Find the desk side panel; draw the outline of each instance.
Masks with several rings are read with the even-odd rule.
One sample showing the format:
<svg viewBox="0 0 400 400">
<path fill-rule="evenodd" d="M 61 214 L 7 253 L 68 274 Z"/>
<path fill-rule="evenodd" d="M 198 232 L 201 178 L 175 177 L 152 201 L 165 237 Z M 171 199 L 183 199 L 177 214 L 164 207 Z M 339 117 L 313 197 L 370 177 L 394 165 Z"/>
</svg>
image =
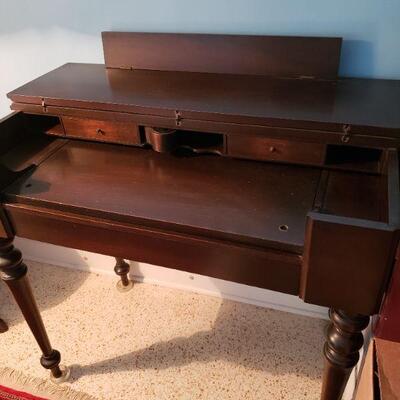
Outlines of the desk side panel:
<svg viewBox="0 0 400 400">
<path fill-rule="evenodd" d="M 8 168 L 4 166 L 1 157 L 19 142 L 24 129 L 24 121 L 22 113 L 15 112 L 0 119 L 0 188 L 3 188 L 13 180 L 14 174 Z M 0 207 L 0 238 L 7 238 L 12 236 L 13 234 L 7 218 L 2 207 Z"/>
<path fill-rule="evenodd" d="M 295 295 L 298 294 L 300 275 L 300 256 L 292 254 L 255 247 L 233 244 L 227 241 L 211 240 L 204 238 L 151 229 L 89 217 L 81 215 L 16 204 L 6 204 L 5 208 L 17 236 L 54 244 L 158 265 L 258 287 Z"/>
<path fill-rule="evenodd" d="M 397 248 L 396 261 L 391 279 L 378 320 L 374 330 L 375 337 L 400 343 L 400 320 L 399 316 L 400 312 L 400 247 Z"/>
<path fill-rule="evenodd" d="M 398 232 L 396 228 L 383 223 L 321 214 L 311 212 L 308 217 L 302 272 L 300 295 L 304 301 L 309 303 L 341 309 L 349 313 L 357 313 L 367 315 L 372 315 L 378 312 L 393 264 L 398 238 Z"/>
</svg>

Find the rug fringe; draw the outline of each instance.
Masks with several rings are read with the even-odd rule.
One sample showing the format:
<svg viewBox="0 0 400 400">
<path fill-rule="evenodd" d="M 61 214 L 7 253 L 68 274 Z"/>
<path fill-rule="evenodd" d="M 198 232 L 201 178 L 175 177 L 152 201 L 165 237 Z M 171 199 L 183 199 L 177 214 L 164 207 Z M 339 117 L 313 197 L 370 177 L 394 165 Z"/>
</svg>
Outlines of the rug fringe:
<svg viewBox="0 0 400 400">
<path fill-rule="evenodd" d="M 0 384 L 4 386 L 9 387 L 16 390 L 28 392 L 34 395 L 47 398 L 50 400 L 99 400 L 83 392 L 79 392 L 72 389 L 67 386 L 59 386 L 45 380 L 39 378 L 29 377 L 18 371 L 5 367 L 0 367 Z"/>
</svg>

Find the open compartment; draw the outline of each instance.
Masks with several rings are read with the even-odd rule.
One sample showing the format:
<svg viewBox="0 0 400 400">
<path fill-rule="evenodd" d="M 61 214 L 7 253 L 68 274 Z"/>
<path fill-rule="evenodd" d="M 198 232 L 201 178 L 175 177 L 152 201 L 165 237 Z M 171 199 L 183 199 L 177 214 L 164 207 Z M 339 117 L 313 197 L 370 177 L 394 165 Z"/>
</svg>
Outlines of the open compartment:
<svg viewBox="0 0 400 400">
<path fill-rule="evenodd" d="M 199 154 L 203 153 L 207 153 L 222 154 L 224 151 L 224 145 L 225 139 L 223 134 L 213 133 L 201 133 L 197 132 L 181 131 L 180 134 L 180 147 L 191 149 L 194 152 Z"/>
<path fill-rule="evenodd" d="M 381 169 L 382 156 L 383 152 L 382 149 L 362 147 L 329 144 L 326 149 L 325 166 L 341 169 L 366 172 L 378 173 Z"/>
<path fill-rule="evenodd" d="M 186 151 L 198 154 L 223 154 L 225 147 L 225 135 L 217 133 L 208 133 L 182 130 L 159 128 L 145 127 L 145 140 L 155 151 L 163 153 L 169 153 L 178 151 Z"/>
<path fill-rule="evenodd" d="M 371 315 L 379 311 L 387 282 L 392 270 L 394 256 L 397 248 L 400 225 L 400 199 L 398 154 L 396 149 L 388 149 L 382 153 L 382 167 L 381 174 L 376 174 L 342 171 L 325 171 L 319 185 L 318 192 L 322 200 L 313 212 L 308 213 L 300 290 L 300 295 L 304 301 L 323 306 L 327 306 L 367 315 Z"/>
<path fill-rule="evenodd" d="M 64 128 L 60 117 L 56 116 L 45 115 L 23 114 L 24 119 L 26 128 L 32 131 L 43 133 L 50 135 L 60 136 L 64 136 L 65 134 Z"/>
</svg>

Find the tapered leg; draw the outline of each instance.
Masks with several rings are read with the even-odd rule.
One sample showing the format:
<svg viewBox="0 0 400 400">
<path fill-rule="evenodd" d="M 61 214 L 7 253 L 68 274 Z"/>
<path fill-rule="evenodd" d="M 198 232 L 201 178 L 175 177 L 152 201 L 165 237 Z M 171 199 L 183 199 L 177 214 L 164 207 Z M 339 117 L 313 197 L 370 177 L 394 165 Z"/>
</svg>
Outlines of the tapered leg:
<svg viewBox="0 0 400 400">
<path fill-rule="evenodd" d="M 3 333 L 7 331 L 8 329 L 8 327 L 6 323 L 0 318 L 0 333 Z"/>
<path fill-rule="evenodd" d="M 130 290 L 133 286 L 133 281 L 130 280 L 128 276 L 130 270 L 130 266 L 129 265 L 124 259 L 120 258 L 116 258 L 116 264 L 114 268 L 115 273 L 120 277 L 120 281 L 118 281 L 117 285 L 117 289 L 122 292 L 125 292 Z"/>
<path fill-rule="evenodd" d="M 353 367 L 358 363 L 359 357 L 359 351 L 363 345 L 363 338 L 362 331 L 369 325 L 369 317 L 362 315 L 349 315 L 340 310 L 331 309 L 329 313 L 331 321 L 327 334 L 327 340 L 324 348 L 325 362 L 325 366 L 323 378 L 321 400 L 340 400 L 342 396 Z"/>
<path fill-rule="evenodd" d="M 22 256 L 20 251 L 14 248 L 12 244 L 13 239 L 0 239 L 0 266 L 1 278 L 7 285 L 11 291 L 25 319 L 37 342 L 42 352 L 42 356 L 40 361 L 42 366 L 51 371 L 51 376 L 55 382 L 59 382 L 64 381 L 70 373 L 64 366 L 62 370 L 59 365 L 61 358 L 60 353 L 56 350 L 52 348 L 49 340 L 39 311 L 30 286 L 27 276 L 27 267 L 22 261 Z"/>
</svg>

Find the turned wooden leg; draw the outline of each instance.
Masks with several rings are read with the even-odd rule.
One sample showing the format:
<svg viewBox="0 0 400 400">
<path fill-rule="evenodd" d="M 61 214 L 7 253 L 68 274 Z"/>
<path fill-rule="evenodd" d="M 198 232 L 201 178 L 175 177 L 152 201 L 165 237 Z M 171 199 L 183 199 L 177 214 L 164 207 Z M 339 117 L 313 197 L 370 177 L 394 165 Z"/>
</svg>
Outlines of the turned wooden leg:
<svg viewBox="0 0 400 400">
<path fill-rule="evenodd" d="M 359 357 L 359 351 L 362 347 L 364 341 L 362 331 L 369 325 L 369 317 L 362 315 L 350 315 L 340 310 L 330 309 L 329 313 L 331 324 L 328 329 L 327 338 L 324 349 L 325 361 L 325 365 L 322 388 L 321 400 L 340 400 L 342 396 L 353 367 L 358 363 Z"/>
<path fill-rule="evenodd" d="M 133 281 L 130 280 L 128 276 L 130 270 L 130 266 L 129 265 L 124 259 L 120 258 L 116 258 L 116 264 L 114 268 L 115 273 L 120 277 L 120 281 L 118 281 L 117 285 L 117 289 L 122 292 L 125 292 L 130 290 L 133 286 Z"/>
<path fill-rule="evenodd" d="M 20 251 L 14 248 L 12 239 L 0 239 L 0 266 L 1 278 L 8 286 L 39 346 L 42 352 L 40 361 L 42 366 L 51 371 L 51 376 L 53 381 L 58 382 L 64 381 L 68 378 L 69 370 L 65 367 L 59 367 L 61 358 L 60 353 L 56 350 L 52 348 L 49 340 L 39 311 L 30 286 L 27 276 L 27 267 L 22 261 L 22 256 Z"/>
<path fill-rule="evenodd" d="M 8 327 L 6 323 L 0 318 L 0 333 L 3 333 L 7 331 L 8 329 Z"/>
</svg>

